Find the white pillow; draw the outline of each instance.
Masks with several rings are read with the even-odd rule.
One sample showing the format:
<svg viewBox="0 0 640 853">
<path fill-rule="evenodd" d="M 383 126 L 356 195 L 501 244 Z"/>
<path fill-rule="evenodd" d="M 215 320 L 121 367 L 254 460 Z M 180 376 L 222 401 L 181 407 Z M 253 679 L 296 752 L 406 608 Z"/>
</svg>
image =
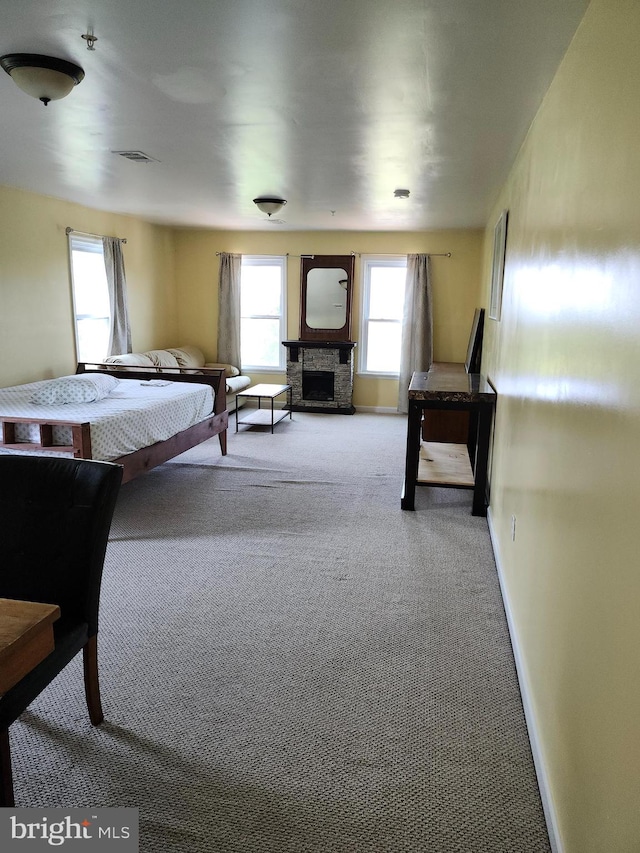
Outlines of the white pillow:
<svg viewBox="0 0 640 853">
<path fill-rule="evenodd" d="M 118 365 L 141 367 L 147 367 L 151 369 L 155 367 L 153 360 L 148 355 L 141 353 L 128 353 L 105 358 L 104 362 L 108 364 L 112 364 L 116 367 L 113 369 L 118 369 Z"/>
<path fill-rule="evenodd" d="M 187 346 L 175 348 L 168 348 L 167 351 L 176 358 L 178 365 L 182 368 L 201 368 L 204 364 L 204 355 L 200 349 L 194 346 Z"/>
<path fill-rule="evenodd" d="M 226 363 L 205 363 L 205 368 L 218 369 L 224 369 L 226 378 L 235 377 L 240 375 L 240 370 L 233 365 Z"/>
<path fill-rule="evenodd" d="M 48 381 L 34 392 L 31 397 L 31 402 L 44 405 L 93 402 L 106 398 L 119 383 L 117 378 L 103 374 L 78 374 Z"/>
</svg>

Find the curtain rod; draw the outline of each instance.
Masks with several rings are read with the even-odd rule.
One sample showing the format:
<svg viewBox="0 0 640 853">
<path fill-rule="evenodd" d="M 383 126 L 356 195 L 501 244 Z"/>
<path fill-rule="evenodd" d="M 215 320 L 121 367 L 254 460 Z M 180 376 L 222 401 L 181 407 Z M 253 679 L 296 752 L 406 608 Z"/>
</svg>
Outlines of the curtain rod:
<svg viewBox="0 0 640 853">
<path fill-rule="evenodd" d="M 259 256 L 266 257 L 278 257 L 307 258 L 313 258 L 316 256 L 313 254 L 303 254 L 281 253 L 274 254 L 268 253 L 255 253 Z M 219 256 L 226 253 L 217 251 L 215 254 Z M 352 252 L 351 255 L 356 254 Z"/>
<path fill-rule="evenodd" d="M 378 256 L 389 256 L 396 257 L 403 254 L 413 254 L 411 253 L 389 253 L 377 252 L 357 253 L 353 252 L 350 254 L 361 256 L 364 254 Z M 430 253 L 426 252 L 424 253 L 414 253 L 417 254 L 424 254 L 430 257 L 446 257 L 450 258 L 453 254 L 451 252 L 441 253 Z"/>
<path fill-rule="evenodd" d="M 407 253 L 382 253 L 378 252 L 372 253 L 363 253 L 351 251 L 350 255 L 360 257 L 364 254 L 370 254 L 376 256 L 383 256 L 398 257 L 398 256 Z M 307 258 L 314 259 L 316 254 L 297 254 L 285 253 L 284 257 Z M 452 252 L 447 252 L 445 253 L 423 253 L 431 257 L 452 257 Z M 257 253 L 260 255 L 267 257 L 278 257 L 282 256 L 281 254 Z M 218 256 L 225 253 L 217 251 L 215 254 Z"/>
<path fill-rule="evenodd" d="M 101 239 L 106 235 L 101 235 L 88 232 L 76 231 L 78 230 L 68 227 L 64 230 L 67 236 L 73 233 L 85 236 L 93 237 Z M 118 240 L 122 243 L 127 243 L 127 238 L 112 238 Z"/>
</svg>

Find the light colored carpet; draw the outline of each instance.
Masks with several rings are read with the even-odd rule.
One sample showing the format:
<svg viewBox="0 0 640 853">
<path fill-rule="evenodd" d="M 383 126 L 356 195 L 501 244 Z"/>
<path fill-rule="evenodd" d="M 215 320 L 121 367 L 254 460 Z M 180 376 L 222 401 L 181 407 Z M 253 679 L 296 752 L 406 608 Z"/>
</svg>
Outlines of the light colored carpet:
<svg viewBox="0 0 640 853">
<path fill-rule="evenodd" d="M 140 808 L 141 851 L 240 853 L 446 853 L 457 851 L 546 853 L 549 849 L 485 519 L 471 517 L 470 491 L 418 489 L 416 513 L 400 511 L 405 439 L 405 417 L 367 414 L 349 416 L 296 413 L 272 434 L 263 430 L 229 431 L 229 456 L 221 459 L 217 439 L 200 446 L 121 489 L 104 575 L 99 648 L 105 725 L 93 730 L 84 707 L 80 660 L 73 663 L 11 728 L 18 806 L 136 806 Z"/>
</svg>

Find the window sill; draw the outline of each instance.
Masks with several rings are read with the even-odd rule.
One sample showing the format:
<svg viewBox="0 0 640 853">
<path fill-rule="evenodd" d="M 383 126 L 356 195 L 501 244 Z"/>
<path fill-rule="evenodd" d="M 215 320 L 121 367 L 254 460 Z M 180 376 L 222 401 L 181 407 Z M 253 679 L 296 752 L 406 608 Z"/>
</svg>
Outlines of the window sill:
<svg viewBox="0 0 640 853">
<path fill-rule="evenodd" d="M 271 374 L 276 373 L 286 373 L 286 367 L 275 366 L 271 367 L 257 366 L 247 366 L 243 365 L 241 369 L 241 374 L 245 375 L 250 374 L 257 373 L 267 373 Z"/>
<path fill-rule="evenodd" d="M 366 378 L 383 379 L 399 381 L 399 374 L 397 373 L 369 372 L 371 371 L 356 371 L 356 375 L 360 377 Z"/>
</svg>

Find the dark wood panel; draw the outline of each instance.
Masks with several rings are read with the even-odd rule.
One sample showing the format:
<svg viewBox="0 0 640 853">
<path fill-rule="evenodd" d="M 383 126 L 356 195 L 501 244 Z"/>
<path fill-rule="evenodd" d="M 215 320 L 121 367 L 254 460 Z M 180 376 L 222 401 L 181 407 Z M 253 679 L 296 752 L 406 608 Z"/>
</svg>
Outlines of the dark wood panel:
<svg viewBox="0 0 640 853">
<path fill-rule="evenodd" d="M 460 444 L 466 444 L 469 433 L 469 412 L 461 411 L 428 410 L 424 412 L 422 427 L 422 437 L 424 441 Z"/>
</svg>

